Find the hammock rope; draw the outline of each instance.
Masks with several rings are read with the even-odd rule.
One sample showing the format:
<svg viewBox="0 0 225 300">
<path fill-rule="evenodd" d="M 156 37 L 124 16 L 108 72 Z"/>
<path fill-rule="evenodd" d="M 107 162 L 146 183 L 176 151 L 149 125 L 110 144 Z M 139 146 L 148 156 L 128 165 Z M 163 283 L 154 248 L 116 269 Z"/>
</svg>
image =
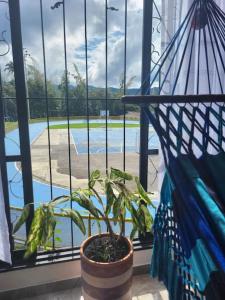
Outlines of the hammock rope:
<svg viewBox="0 0 225 300">
<path fill-rule="evenodd" d="M 220 300 L 225 299 L 225 157 L 225 96 L 218 97 L 217 92 L 224 94 L 225 70 L 225 14 L 213 0 L 194 0 L 175 35 L 162 53 L 160 58 L 142 84 L 150 86 L 145 95 L 150 94 L 152 88 L 158 83 L 160 96 L 126 96 L 123 103 L 141 104 L 149 120 L 158 134 L 166 167 L 166 171 L 161 191 L 161 198 L 154 224 L 154 246 L 151 267 L 151 274 L 164 282 L 169 292 L 170 300 L 196 299 L 201 300 Z M 191 93 L 197 96 L 187 96 Z M 199 95 L 205 93 L 210 95 Z"/>
<path fill-rule="evenodd" d="M 225 110 L 224 103 L 213 103 L 213 94 L 211 104 L 200 103 L 194 104 L 188 102 L 188 96 L 184 96 L 185 103 L 160 104 L 160 95 L 158 103 L 150 104 L 145 111 L 159 137 L 167 169 L 161 192 L 161 201 L 157 213 L 154 225 L 154 248 L 151 269 L 151 274 L 163 280 L 168 289 L 171 299 L 214 299 L 222 300 L 225 293 L 225 189 L 224 181 L 225 175 L 225 154 L 224 150 L 225 142 L 225 123 L 221 116 L 225 116 Z M 196 148 L 198 153 L 196 158 Z"/>
<path fill-rule="evenodd" d="M 185 95 L 190 94 L 189 90 L 192 89 L 193 80 L 191 77 L 191 72 L 194 64 L 196 68 L 195 88 L 190 92 L 198 95 L 205 86 L 204 92 L 209 94 L 214 93 L 224 93 L 224 89 L 223 85 L 225 70 L 225 14 L 217 4 L 212 0 L 194 0 L 180 26 L 167 46 L 163 49 L 160 58 L 154 64 L 151 71 L 142 83 L 142 87 L 148 85 L 149 87 L 146 92 L 146 95 L 151 93 L 151 89 L 159 83 L 159 94 L 168 94 L 173 95 L 178 94 Z M 207 77 L 207 82 L 202 82 L 201 68 L 204 64 Z M 219 90 L 214 91 L 213 84 L 216 80 L 219 85 Z M 178 86 L 182 76 L 183 87 Z M 215 69 L 211 73 L 210 66 L 215 65 Z M 137 93 L 141 92 L 141 87 Z"/>
</svg>

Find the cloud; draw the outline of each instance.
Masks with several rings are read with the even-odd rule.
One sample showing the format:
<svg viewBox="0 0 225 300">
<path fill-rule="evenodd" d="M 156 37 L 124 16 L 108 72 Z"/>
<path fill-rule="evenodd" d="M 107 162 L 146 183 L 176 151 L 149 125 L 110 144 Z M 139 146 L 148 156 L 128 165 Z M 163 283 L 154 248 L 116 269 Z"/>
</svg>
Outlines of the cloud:
<svg viewBox="0 0 225 300">
<path fill-rule="evenodd" d="M 101 0 L 87 0 L 87 30 L 88 52 L 88 66 L 89 84 L 97 86 L 104 86 L 105 82 L 105 61 L 106 50 L 105 43 L 106 39 L 105 20 L 105 1 Z M 65 68 L 63 20 L 63 10 L 62 6 L 53 10 L 50 8 L 57 2 L 53 0 L 43 0 L 43 20 L 45 44 L 45 51 L 47 67 L 47 77 L 57 84 L 59 82 Z M 108 7 L 116 7 L 119 11 L 107 10 L 108 21 L 107 25 L 108 43 L 108 86 L 119 86 L 120 78 L 124 70 L 124 37 L 125 1 L 112 0 L 108 0 Z M 85 76 L 85 38 L 84 15 L 84 0 L 65 0 L 65 20 L 66 42 L 66 48 L 68 71 L 73 72 L 73 63 L 76 63 L 82 75 Z M 140 86 L 141 62 L 142 34 L 142 5 L 143 1 L 132 0 L 128 0 L 127 31 L 127 78 L 136 76 L 133 86 Z M 40 70 L 43 70 L 43 56 L 41 22 L 40 7 L 40 1 L 21 0 L 21 16 L 22 24 L 23 44 L 38 64 Z M 9 32 L 9 22 L 5 20 L 0 22 Z M 11 59 L 10 54 L 7 59 Z M 9 42 L 10 38 L 8 34 Z"/>
</svg>

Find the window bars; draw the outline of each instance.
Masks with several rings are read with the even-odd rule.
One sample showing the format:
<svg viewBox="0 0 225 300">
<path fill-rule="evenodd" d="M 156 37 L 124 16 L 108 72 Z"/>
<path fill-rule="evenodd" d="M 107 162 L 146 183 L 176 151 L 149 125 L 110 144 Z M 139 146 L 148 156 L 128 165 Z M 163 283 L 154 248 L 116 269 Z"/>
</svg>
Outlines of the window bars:
<svg viewBox="0 0 225 300">
<path fill-rule="evenodd" d="M 43 76 L 43 87 L 41 97 L 29 95 L 27 88 L 26 75 L 27 71 L 25 67 L 29 64 L 23 61 L 28 58 L 24 52 L 25 40 L 23 34 L 23 10 L 20 18 L 20 8 L 23 4 L 22 1 L 9 0 L 11 1 L 0 1 L 0 3 L 4 2 L 10 9 L 10 14 L 6 13 L 6 20 L 10 21 L 12 45 L 7 44 L 7 52 L 13 50 L 15 85 L 17 95 L 11 99 L 17 101 L 14 119 L 18 113 L 19 134 L 18 139 L 19 152 L 14 155 L 2 152 L 2 159 L 5 163 L 5 170 L 12 165 L 18 167 L 15 180 L 5 174 L 5 196 L 9 191 L 9 197 L 6 197 L 6 204 L 9 222 L 10 225 L 15 219 L 15 215 L 18 216 L 19 210 L 14 214 L 10 208 L 11 200 L 19 197 L 21 205 L 33 202 L 33 191 L 35 191 L 40 187 L 39 180 L 32 180 L 30 142 L 33 138 L 31 136 L 29 141 L 29 120 L 30 111 L 27 104 L 33 103 L 37 104 L 42 103 L 43 114 L 41 116 L 45 119 L 47 136 L 46 155 L 47 174 L 49 185 L 45 190 L 46 200 L 58 196 L 58 187 L 54 187 L 54 178 L 52 169 L 53 165 L 54 154 L 52 150 L 53 139 L 50 133 L 51 117 L 55 115 L 52 111 L 52 101 L 65 102 L 64 109 L 67 127 L 67 150 L 65 153 L 65 161 L 68 166 L 69 176 L 69 187 L 66 192 L 70 193 L 73 187 L 71 177 L 75 175 L 72 172 L 73 165 L 72 158 L 72 150 L 69 130 L 72 118 L 71 113 L 72 104 L 75 99 L 69 92 L 70 88 L 68 77 L 73 75 L 69 73 L 68 63 L 68 38 L 69 34 L 67 30 L 69 12 L 68 7 L 73 1 L 56 1 L 48 5 L 47 1 L 39 0 L 36 4 L 36 15 L 38 19 L 37 25 L 39 29 L 39 54 L 43 59 L 41 72 Z M 109 28 L 111 15 L 116 14 L 118 10 L 111 6 L 108 0 L 104 2 L 103 18 L 105 21 L 105 26 L 102 30 L 104 35 L 105 47 L 105 65 L 104 95 L 101 99 L 97 99 L 91 95 L 90 88 L 89 61 L 90 37 L 88 34 L 88 1 L 84 0 L 82 2 L 81 11 L 83 19 L 84 35 L 84 43 L 83 52 L 85 71 L 85 92 L 84 101 L 86 125 L 87 147 L 87 158 L 85 166 L 89 177 L 92 166 L 91 149 L 90 109 L 97 103 L 101 103 L 101 107 L 105 110 L 104 121 L 106 127 L 104 148 L 105 150 L 105 156 L 102 164 L 106 170 L 110 165 L 110 158 L 109 149 L 110 137 L 108 125 L 109 121 L 107 111 L 112 102 L 121 105 L 122 113 L 122 124 L 121 165 L 124 170 L 128 168 L 127 163 L 127 148 L 126 144 L 127 134 L 127 130 L 126 107 L 120 103 L 119 97 L 109 97 L 109 85 L 110 67 L 108 58 L 110 54 L 109 41 Z M 64 62 L 65 76 L 65 95 L 61 97 L 51 97 L 51 90 L 48 86 L 48 59 L 47 57 L 48 45 L 46 17 L 46 9 L 50 13 L 61 22 L 62 35 L 63 37 L 62 42 Z M 127 47 L 127 27 L 129 19 L 128 12 L 129 0 L 124 0 L 120 5 L 119 13 L 121 14 L 120 18 L 124 19 L 123 42 L 124 47 L 121 59 L 122 63 L 123 83 L 122 90 L 125 95 L 127 91 Z M 69 240 L 65 258 L 69 259 L 78 257 L 77 247 L 79 243 L 72 225 L 67 223 Z M 16 244 L 11 235 L 12 245 L 12 251 L 14 258 L 13 265 L 20 264 L 23 254 L 23 250 L 16 249 L 15 244 Z M 0 137 L 2 145 L 8 139 L 3 129 L 5 121 L 1 114 L 1 122 Z M 6 106 L 7 101 L 11 101 L 10 97 L 1 94 L 1 103 L 3 111 Z M 16 187 L 16 182 L 20 183 L 22 194 L 18 196 L 13 188 Z M 50 254 L 53 262 L 58 257 L 59 249 L 55 249 L 55 256 L 53 250 Z M 29 229 L 31 222 L 30 218 L 24 231 L 24 237 Z M 0 42 L 5 42 L 7 37 L 4 32 L 0 38 Z M 40 261 L 49 259 L 42 252 Z M 141 245 L 137 243 L 137 249 L 142 249 Z M 9 67 L 13 70 L 13 62 Z M 53 247 L 55 247 L 55 243 L 53 239 Z"/>
</svg>

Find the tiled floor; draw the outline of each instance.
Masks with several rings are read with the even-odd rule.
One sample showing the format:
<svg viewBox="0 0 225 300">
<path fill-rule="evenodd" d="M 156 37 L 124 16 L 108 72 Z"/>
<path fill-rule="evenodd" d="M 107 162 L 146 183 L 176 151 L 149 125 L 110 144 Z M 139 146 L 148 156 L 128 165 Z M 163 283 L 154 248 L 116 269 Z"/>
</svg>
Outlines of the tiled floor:
<svg viewBox="0 0 225 300">
<path fill-rule="evenodd" d="M 133 293 L 132 291 L 133 296 L 132 300 L 169 300 L 167 291 L 164 285 L 158 281 L 153 279 L 148 276 L 150 275 L 141 275 L 137 276 L 134 276 L 133 283 Z"/>
<path fill-rule="evenodd" d="M 133 296 L 132 300 L 168 300 L 168 294 L 165 288 L 161 283 L 156 280 L 151 279 L 148 275 L 137 275 L 139 276 L 134 276 L 133 281 Z M 24 298 L 24 300 L 31 300 L 29 299 L 36 300 L 82 300 L 81 289 L 79 288 L 73 288 L 75 289 L 71 289 L 58 292 L 54 293 L 46 294 L 35 297 L 29 298 Z"/>
</svg>

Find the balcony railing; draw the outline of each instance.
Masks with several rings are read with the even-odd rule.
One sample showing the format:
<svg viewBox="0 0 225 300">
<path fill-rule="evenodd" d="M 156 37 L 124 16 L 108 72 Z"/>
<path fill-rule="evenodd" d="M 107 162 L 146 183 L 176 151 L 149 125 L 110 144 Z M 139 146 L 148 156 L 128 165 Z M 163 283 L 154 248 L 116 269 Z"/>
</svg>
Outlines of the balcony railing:
<svg viewBox="0 0 225 300">
<path fill-rule="evenodd" d="M 135 110 L 134 106 L 124 104 L 119 100 L 123 95 L 140 92 L 129 85 L 140 86 L 154 62 L 153 56 L 159 56 L 154 34 L 160 36 L 160 25 L 161 17 L 155 1 L 144 1 L 144 6 L 133 12 L 128 0 L 120 1 L 115 8 L 106 0 L 96 16 L 104 25 L 97 34 L 92 27 L 92 14 L 90 4 L 85 0 L 77 8 L 77 13 L 80 17 L 79 24 L 83 39 L 79 48 L 74 44 L 79 38 L 79 32 L 74 33 L 70 30 L 76 30 L 72 13 L 74 9 L 72 2 L 60 1 L 54 4 L 41 0 L 35 3 L 35 13 L 37 20 L 27 18 L 26 12 L 28 0 L 18 0 L 0 1 L 0 5 L 4 10 L 6 27 L 1 40 L 5 47 L 0 49 L 0 54 L 4 59 L 0 68 L 0 85 L 1 89 L 0 100 L 0 143 L 4 146 L 0 153 L 6 211 L 10 231 L 22 207 L 26 204 L 33 202 L 37 205 L 63 194 L 70 194 L 76 186 L 78 177 L 79 184 L 86 185 L 92 169 L 98 168 L 104 173 L 112 166 L 137 174 L 139 170 L 140 180 L 145 188 L 155 192 L 157 184 L 157 162 L 150 157 L 150 166 L 148 171 L 149 153 L 157 153 L 157 141 L 150 130 L 143 113 Z M 67 233 L 66 242 L 60 246 L 53 240 L 53 250 L 48 252 L 40 252 L 35 259 L 35 264 L 78 258 L 78 248 L 84 237 L 78 236 L 72 221 L 64 222 L 63 232 Z M 24 266 L 23 255 L 24 241 L 29 231 L 32 219 L 32 214 L 25 226 L 17 236 L 10 236 L 14 266 Z M 93 81 L 93 71 L 96 67 L 91 51 L 96 47 L 102 50 L 103 75 L 100 83 Z M 130 71 L 129 51 L 137 51 L 137 57 L 142 55 L 143 59 L 135 70 L 135 74 Z M 117 88 L 111 88 L 112 81 L 113 61 L 119 65 L 117 72 Z M 119 38 L 120 56 L 112 58 L 111 47 Z M 134 243 L 135 249 L 139 250 L 152 245 L 148 242 L 144 243 L 136 239 Z M 79 138 L 81 142 L 76 142 L 72 132 L 81 126 L 83 136 Z M 131 37 L 137 40 L 138 49 L 132 48 Z M 135 32 L 129 32 L 133 27 L 128 25 L 136 18 Z M 94 129 L 99 121 L 102 125 L 97 136 Z M 150 141 L 139 145 L 146 135 Z M 63 134 L 52 127 L 62 126 Z M 120 30 L 112 31 L 116 21 Z M 113 126 L 117 126 L 117 135 L 112 131 Z M 143 22 L 143 46 L 141 41 L 142 24 Z M 49 39 L 56 44 L 50 48 Z M 87 226 L 92 222 L 87 215 Z M 127 233 L 129 233 L 129 220 L 127 220 Z M 74 59 L 72 48 L 77 54 Z M 99 83 L 103 88 L 96 88 Z M 56 74 L 53 77 L 52 68 Z M 153 149 L 149 149 L 149 143 Z M 141 158 L 139 164 L 139 152 Z"/>
</svg>

